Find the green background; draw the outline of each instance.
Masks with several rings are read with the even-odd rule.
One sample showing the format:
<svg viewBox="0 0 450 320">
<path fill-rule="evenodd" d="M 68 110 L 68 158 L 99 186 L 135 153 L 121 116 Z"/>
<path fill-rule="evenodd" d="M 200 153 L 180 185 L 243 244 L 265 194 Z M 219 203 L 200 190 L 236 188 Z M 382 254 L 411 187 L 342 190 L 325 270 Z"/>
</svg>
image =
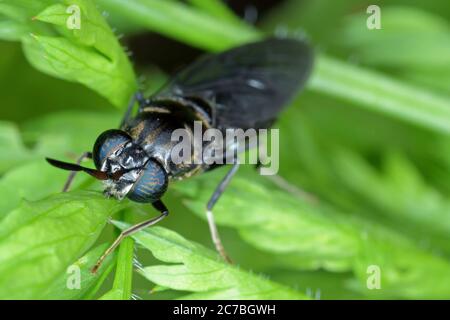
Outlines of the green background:
<svg viewBox="0 0 450 320">
<path fill-rule="evenodd" d="M 131 299 L 195 298 L 272 299 L 446 299 L 450 298 L 450 4 L 446 1 L 372 1 L 381 8 L 381 30 L 367 29 L 367 1 L 283 1 L 263 11 L 255 26 L 244 21 L 218 0 L 97 0 L 51 1 L 1 0 L 0 9 L 0 185 L 0 299 Z M 204 212 L 205 203 L 225 171 L 221 170 L 172 185 L 164 199 L 172 214 L 158 226 L 125 241 L 95 277 L 88 270 L 118 231 L 106 219 L 131 223 L 156 214 L 153 209 L 125 201 L 120 203 L 102 198 L 100 183 L 79 175 L 72 192 L 59 194 L 67 174 L 51 167 L 44 160 L 45 155 L 72 161 L 83 151 L 90 150 L 99 132 L 117 126 L 130 95 L 139 87 L 149 95 L 167 80 L 171 73 L 203 51 L 217 51 L 274 34 L 309 39 L 316 51 L 315 68 L 306 89 L 281 116 L 275 127 L 280 129 L 280 175 L 312 196 L 286 192 L 244 166 L 214 210 L 224 243 L 236 264 L 224 265 L 213 251 Z M 66 7 L 76 3 L 81 9 L 81 30 L 66 29 Z M 74 263 L 81 268 L 81 289 L 67 289 L 68 267 Z M 372 265 L 380 268 L 381 289 L 370 289 Z M 178 47 L 182 53 L 168 58 Z"/>
</svg>

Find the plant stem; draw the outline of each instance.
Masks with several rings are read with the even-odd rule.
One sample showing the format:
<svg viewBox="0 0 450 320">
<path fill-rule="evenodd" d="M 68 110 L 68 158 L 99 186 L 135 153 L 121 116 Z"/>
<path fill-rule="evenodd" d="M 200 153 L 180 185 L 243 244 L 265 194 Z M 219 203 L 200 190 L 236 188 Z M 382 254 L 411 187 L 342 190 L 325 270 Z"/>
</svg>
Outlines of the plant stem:
<svg viewBox="0 0 450 320">
<path fill-rule="evenodd" d="M 358 106 L 402 120 L 450 136 L 450 107 L 446 99 L 416 87 L 401 82 L 379 73 L 343 62 L 320 54 L 316 60 L 315 70 L 308 87 L 314 91 L 326 94 L 346 100 Z"/>
<path fill-rule="evenodd" d="M 131 237 L 127 237 L 122 241 L 120 245 L 117 259 L 117 263 L 113 285 L 112 291 L 117 292 L 117 298 L 123 300 L 130 300 L 132 292 L 133 261 L 134 253 L 134 241 Z M 125 221 L 129 221 L 127 212 L 123 216 Z"/>
</svg>

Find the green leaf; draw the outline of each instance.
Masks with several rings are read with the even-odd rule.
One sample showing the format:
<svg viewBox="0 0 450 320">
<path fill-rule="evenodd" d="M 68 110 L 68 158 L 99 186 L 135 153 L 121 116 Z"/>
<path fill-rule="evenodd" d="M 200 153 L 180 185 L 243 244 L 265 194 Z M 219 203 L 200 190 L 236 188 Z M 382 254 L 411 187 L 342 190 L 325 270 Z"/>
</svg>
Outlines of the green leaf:
<svg viewBox="0 0 450 320">
<path fill-rule="evenodd" d="M 32 202 L 23 202 L 19 207 L 8 214 L 0 223 L 0 298 L 16 299 L 38 298 L 43 291 L 65 271 L 67 267 L 82 255 L 95 241 L 106 223 L 107 218 L 123 206 L 117 201 L 105 199 L 101 194 L 92 192 L 73 192 L 51 196 L 43 200 Z"/>
<path fill-rule="evenodd" d="M 37 144 L 40 156 L 46 156 L 57 157 L 70 155 L 75 159 L 84 152 L 92 149 L 97 138 L 102 132 L 112 128 L 117 128 L 120 122 L 121 114 L 112 110 L 108 112 L 104 112 L 73 110 L 67 110 L 38 117 L 25 122 L 22 127 L 22 133 L 26 142 Z"/>
<path fill-rule="evenodd" d="M 450 264 L 448 260 L 438 255 L 432 255 L 414 247 L 407 243 L 400 241 L 398 237 L 393 237 L 380 232 L 377 236 L 362 237 L 361 250 L 355 265 L 355 273 L 361 284 L 359 291 L 373 298 L 384 299 L 398 298 L 407 299 L 446 299 L 450 298 Z M 370 290 L 366 285 L 369 280 L 369 275 L 374 273 L 369 271 L 369 266 L 378 266 L 380 271 L 381 286 L 381 290 Z"/>
<path fill-rule="evenodd" d="M 44 161 L 44 157 L 70 158 L 68 160 L 73 161 L 77 159 L 83 152 L 91 150 L 97 138 L 103 131 L 117 127 L 121 117 L 117 112 L 63 111 L 36 118 L 26 122 L 22 125 L 20 133 L 15 124 L 4 121 L 0 122 L 0 146 L 4 152 L 0 156 L 0 174 L 8 170 L 33 160 L 39 160 Z M 29 145 L 33 147 L 26 147 Z"/>
<path fill-rule="evenodd" d="M 6 10 L 0 6 L 0 13 L 14 11 L 8 17 L 14 22 L 10 23 L 17 28 L 19 22 L 29 32 L 22 34 L 21 39 L 26 56 L 30 63 L 38 69 L 53 76 L 67 80 L 84 84 L 106 98 L 114 105 L 119 108 L 124 108 L 132 95 L 137 89 L 134 73 L 130 63 L 118 41 L 101 15 L 97 10 L 93 1 L 87 0 L 59 0 L 56 4 L 46 7 L 47 1 L 36 1 L 39 5 L 30 9 L 19 0 L 19 4 L 9 4 Z M 72 21 L 74 13 L 67 10 L 71 6 L 76 6 L 80 11 L 79 20 L 80 24 L 68 27 L 68 21 Z"/>
<path fill-rule="evenodd" d="M 4 121 L 0 121 L 0 148 L 2 151 L 0 155 L 0 173 L 4 172 L 9 169 L 18 164 L 32 158 L 31 152 L 27 149 L 23 143 L 20 133 L 18 129 L 14 124 Z"/>
<path fill-rule="evenodd" d="M 19 41 L 21 37 L 22 36 L 27 33 L 28 28 L 22 24 L 18 22 L 9 19 L 1 15 L 0 16 L 0 39 L 6 40 L 9 41 Z"/>
<path fill-rule="evenodd" d="M 340 273 L 320 271 L 306 271 L 302 272 L 283 269 L 270 271 L 270 275 L 272 280 L 295 287 L 296 289 L 306 293 L 310 298 L 318 300 L 338 300 L 361 299 L 366 298 L 354 289 L 354 287 L 359 285 L 355 283 L 354 275 L 350 272 L 344 273 Z"/>
<path fill-rule="evenodd" d="M 344 28 L 336 46 L 343 47 L 352 54 L 355 60 L 366 65 L 393 70 L 397 76 L 440 90 L 450 95 L 450 91 L 447 85 L 450 81 L 450 23 L 441 17 L 419 9 L 405 6 L 406 7 L 388 7 L 383 10 L 382 17 L 382 27 L 379 31 L 360 27 L 365 25 L 367 18 L 366 14 L 356 14 L 345 20 Z"/>
<path fill-rule="evenodd" d="M 362 216 L 341 213 L 336 209 L 332 209 L 320 202 L 311 204 L 277 189 L 263 181 L 256 173 L 241 172 L 229 185 L 226 192 L 214 208 L 214 214 L 219 225 L 235 228 L 244 240 L 259 249 L 276 255 L 276 263 L 281 267 L 297 270 L 314 269 L 324 269 L 332 271 L 353 271 L 358 277 L 360 283 L 355 283 L 354 289 L 365 295 L 389 298 L 407 298 L 446 297 L 450 296 L 449 284 L 450 264 L 447 259 L 418 246 L 414 242 L 395 231 Z M 224 173 L 219 170 L 178 184 L 174 187 L 182 197 L 184 202 L 197 215 L 205 219 L 204 207 L 214 187 Z M 380 266 L 383 281 L 386 290 L 376 293 L 366 287 L 367 276 L 367 268 L 372 265 Z M 427 270 L 434 270 L 439 277 L 427 273 Z"/>
<path fill-rule="evenodd" d="M 344 271 L 350 269 L 358 249 L 358 241 L 353 232 L 346 227 L 347 222 L 341 221 L 336 217 L 317 205 L 312 205 L 271 186 L 255 173 L 246 173 L 235 176 L 226 191 L 214 208 L 214 215 L 218 224 L 239 229 L 240 236 L 246 241 L 261 250 L 277 254 L 277 261 L 280 265 L 302 270 L 323 268 L 334 271 Z M 181 196 L 183 202 L 202 219 L 206 218 L 204 209 L 207 202 L 218 182 L 218 178 L 224 174 L 224 170 L 217 170 L 202 177 L 197 177 L 172 186 Z"/>
<path fill-rule="evenodd" d="M 52 194 L 61 192 L 69 173 L 58 169 L 49 165 L 44 159 L 41 159 L 19 167 L 6 173 L 0 180 L 0 192 L 2 196 L 0 199 L 0 220 L 19 205 L 22 200 L 35 201 L 39 200 Z M 87 181 L 94 181 L 86 176 L 79 176 L 73 182 L 72 191 L 82 184 L 84 185 Z"/>
<path fill-rule="evenodd" d="M 106 277 L 113 268 L 113 261 L 115 261 L 115 255 L 113 254 L 106 258 L 103 264 L 96 274 L 93 274 L 90 270 L 107 247 L 107 244 L 103 244 L 91 250 L 85 255 L 69 266 L 66 271 L 57 278 L 53 282 L 42 294 L 38 299 L 54 299 L 63 300 L 89 298 L 93 296 L 96 293 Z M 79 277 L 80 283 L 75 277 Z"/>
<path fill-rule="evenodd" d="M 0 33 L 3 36 L 2 39 L 9 40 L 20 40 L 22 37 L 27 35 L 34 27 L 41 31 L 48 31 L 48 29 L 42 26 L 33 26 L 31 18 L 46 7 L 54 3 L 52 0 L 2 0 L 0 3 L 0 16 L 3 24 L 7 29 L 5 33 Z"/>
<path fill-rule="evenodd" d="M 4 152 L 0 156 L 0 173 L 32 160 L 44 160 L 45 156 L 58 157 L 66 157 L 70 155 L 72 161 L 86 151 L 91 150 L 97 137 L 105 130 L 117 127 L 120 120 L 120 114 L 113 112 L 64 111 L 40 117 L 25 122 L 20 131 L 15 124 L 4 121 L 0 121 L 0 146 Z M 25 144 L 33 146 L 29 149 Z"/>
<path fill-rule="evenodd" d="M 367 14 L 357 14 L 346 20 L 340 45 L 349 47 L 360 61 L 369 65 L 419 69 L 434 68 L 448 68 L 450 61 L 450 27 L 447 21 L 440 17 L 412 7 L 387 7 L 382 12 L 382 28 L 378 30 L 371 30 L 362 26 L 366 25 Z"/>
<path fill-rule="evenodd" d="M 173 289 L 194 292 L 182 298 L 189 299 L 306 299 L 304 295 L 282 285 L 273 282 L 260 276 L 241 270 L 236 266 L 227 264 L 214 252 L 198 244 L 189 241 L 172 231 L 159 227 L 154 227 L 136 234 L 132 237 L 140 244 L 152 252 L 157 259 L 170 264 L 170 265 L 149 266 L 142 269 L 141 273 L 148 279 L 158 285 Z M 114 223 L 122 229 L 126 228 L 127 224 L 116 222 Z"/>
<path fill-rule="evenodd" d="M 374 204 L 376 215 L 391 219 L 394 225 L 401 226 L 398 231 L 403 232 L 410 228 L 408 235 L 418 243 L 431 242 L 426 246 L 435 249 L 439 247 L 450 254 L 450 248 L 448 244 L 450 239 L 450 200 L 426 182 L 416 167 L 402 155 L 397 153 L 388 153 L 383 160 L 381 172 L 377 171 L 358 155 L 350 152 L 341 150 L 334 156 L 336 167 L 335 172 L 337 172 L 343 184 L 351 190 L 353 199 L 363 196 L 363 202 Z"/>
<path fill-rule="evenodd" d="M 353 103 L 358 106 L 402 120 L 449 136 L 450 132 L 450 112 L 447 99 L 413 86 L 408 85 L 379 73 L 336 60 L 323 55 L 318 57 L 314 73 L 308 87 L 316 92 L 329 95 Z"/>
</svg>

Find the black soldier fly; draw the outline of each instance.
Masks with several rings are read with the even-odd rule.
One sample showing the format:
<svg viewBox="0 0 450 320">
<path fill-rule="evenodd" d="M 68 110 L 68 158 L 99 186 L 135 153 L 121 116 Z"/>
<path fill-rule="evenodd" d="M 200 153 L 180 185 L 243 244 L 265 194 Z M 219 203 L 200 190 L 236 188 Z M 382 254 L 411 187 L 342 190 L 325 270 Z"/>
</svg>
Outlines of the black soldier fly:
<svg viewBox="0 0 450 320">
<path fill-rule="evenodd" d="M 47 158 L 48 163 L 62 169 L 72 171 L 63 189 L 67 191 L 77 171 L 83 171 L 105 183 L 105 195 L 114 197 L 120 200 L 126 197 L 133 201 L 152 204 L 154 208 L 160 212 L 159 216 L 135 225 L 124 231 L 120 235 L 101 257 L 91 271 L 96 272 L 105 257 L 115 249 L 123 238 L 160 221 L 169 213 L 161 199 L 171 180 L 181 180 L 202 172 L 206 172 L 221 165 L 211 165 L 201 161 L 186 165 L 174 163 L 171 158 L 171 150 L 176 142 L 171 140 L 171 133 L 178 128 L 192 129 L 192 121 L 201 121 L 203 128 L 215 128 L 223 131 L 236 128 L 269 128 L 274 122 L 283 108 L 304 85 L 312 69 L 313 52 L 305 41 L 290 39 L 268 39 L 237 47 L 221 53 L 205 56 L 177 74 L 162 90 L 146 100 L 140 93 L 134 96 L 124 116 L 119 129 L 108 130 L 99 136 L 94 145 L 93 152 L 85 152 L 75 165 Z M 206 206 L 207 218 L 213 242 L 218 252 L 225 260 L 230 261 L 223 247 L 213 218 L 212 209 L 238 168 L 239 162 L 236 155 L 229 171 L 217 187 Z M 79 165 L 84 158 L 93 158 L 96 169 L 87 168 Z M 139 107 L 137 114 L 133 116 L 133 107 L 137 100 Z M 240 147 L 233 143 L 232 148 L 243 151 Z"/>
</svg>

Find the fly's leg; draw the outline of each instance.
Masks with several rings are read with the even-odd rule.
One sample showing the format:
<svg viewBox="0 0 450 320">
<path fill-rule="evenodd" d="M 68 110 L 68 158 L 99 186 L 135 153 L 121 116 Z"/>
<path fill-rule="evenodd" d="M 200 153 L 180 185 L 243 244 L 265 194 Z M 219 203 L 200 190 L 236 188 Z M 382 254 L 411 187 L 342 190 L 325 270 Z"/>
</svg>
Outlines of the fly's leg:
<svg viewBox="0 0 450 320">
<path fill-rule="evenodd" d="M 90 271 L 95 274 L 100 267 L 107 256 L 113 252 L 115 248 L 119 245 L 124 238 L 133 234 L 150 226 L 154 225 L 159 222 L 163 219 L 170 213 L 162 201 L 159 200 L 153 203 L 152 202 L 153 207 L 161 213 L 160 215 L 156 217 L 142 222 L 132 226 L 129 228 L 121 232 L 121 233 L 116 239 L 113 243 L 103 254 L 98 260 L 94 266 Z"/>
<path fill-rule="evenodd" d="M 226 188 L 237 171 L 239 167 L 239 161 L 236 159 L 233 167 L 229 170 L 225 176 L 216 188 L 207 205 L 207 209 L 206 214 L 211 235 L 212 240 L 216 248 L 216 249 L 223 259 L 229 263 L 232 263 L 232 261 L 227 254 L 221 241 L 215 221 L 214 216 L 212 210 L 214 206 Z"/>
<path fill-rule="evenodd" d="M 277 174 L 272 175 L 263 175 L 269 180 L 280 188 L 292 194 L 309 202 L 313 203 L 317 203 L 317 198 L 312 194 L 290 183 L 285 179 Z M 262 154 L 268 154 L 265 152 L 266 149 L 264 144 L 259 144 L 259 148 L 265 151 L 259 153 L 259 156 L 257 160 L 257 164 L 255 165 L 255 169 L 259 171 L 263 164 L 262 164 L 261 160 Z M 264 162 L 267 162 L 265 157 L 263 157 Z"/>
<path fill-rule="evenodd" d="M 67 192 L 73 182 L 75 176 L 77 172 L 76 171 L 72 171 L 69 175 L 64 185 L 62 192 Z M 83 160 L 86 159 L 92 159 L 92 153 L 90 152 L 84 152 L 79 158 L 76 163 L 78 164 L 76 165 L 80 165 Z"/>
<path fill-rule="evenodd" d="M 122 128 L 124 124 L 128 121 L 132 113 L 133 108 L 136 102 L 138 102 L 139 106 L 139 109 L 143 108 L 144 105 L 145 107 L 146 101 L 141 92 L 136 92 L 132 97 L 128 105 L 127 110 L 124 115 L 120 124 L 120 127 L 118 128 Z"/>
</svg>

